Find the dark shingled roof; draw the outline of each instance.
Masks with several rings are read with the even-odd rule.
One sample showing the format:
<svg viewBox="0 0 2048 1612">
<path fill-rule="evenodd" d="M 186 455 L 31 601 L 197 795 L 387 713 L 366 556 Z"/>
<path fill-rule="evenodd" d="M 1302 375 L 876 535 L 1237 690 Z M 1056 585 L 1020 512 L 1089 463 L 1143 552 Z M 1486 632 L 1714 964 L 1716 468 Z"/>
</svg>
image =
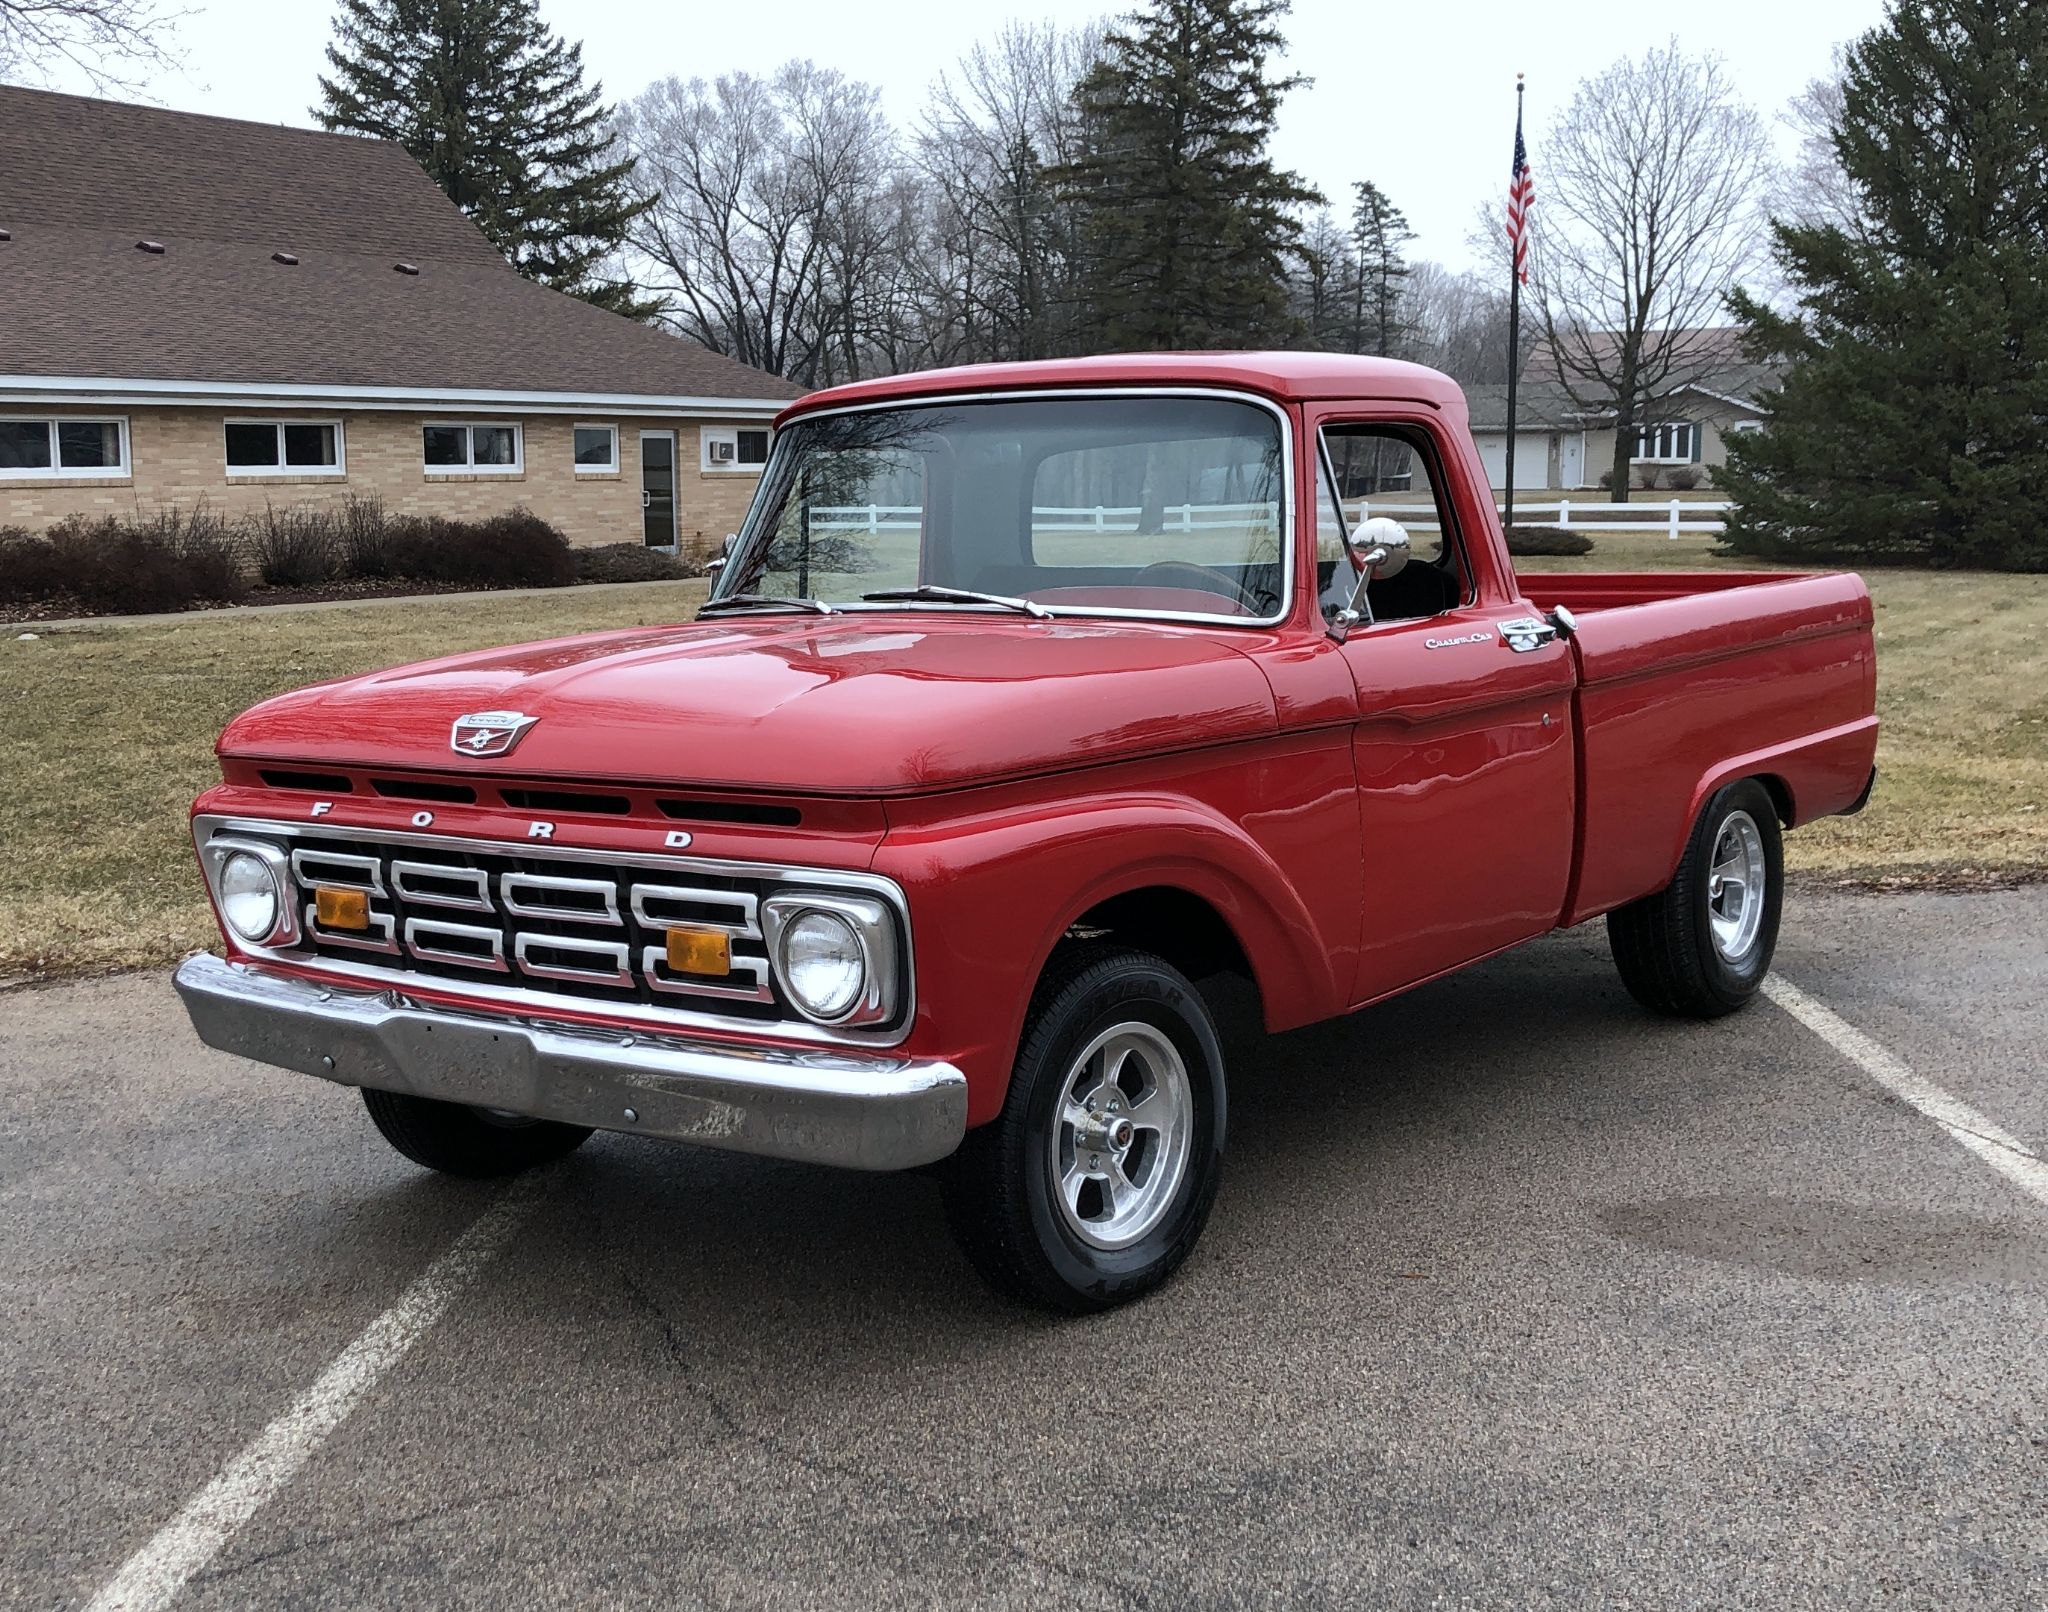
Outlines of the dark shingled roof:
<svg viewBox="0 0 2048 1612">
<path fill-rule="evenodd" d="M 1522 380 L 1517 387 L 1517 428 L 1522 431 L 1580 429 L 1596 411 L 1583 409 L 1573 402 L 1564 387 L 1554 381 Z M 1477 384 L 1464 387 L 1473 432 L 1505 432 L 1507 416 L 1506 388 L 1504 384 Z"/>
<path fill-rule="evenodd" d="M 801 388 L 676 337 L 523 280 L 396 144 L 0 86 L 0 228 L 13 237 L 0 243 L 0 374 L 157 380 L 766 399 L 794 398 Z M 161 255 L 137 249 L 139 239 L 163 244 Z M 278 252 L 297 256 L 296 267 L 273 261 Z"/>
</svg>

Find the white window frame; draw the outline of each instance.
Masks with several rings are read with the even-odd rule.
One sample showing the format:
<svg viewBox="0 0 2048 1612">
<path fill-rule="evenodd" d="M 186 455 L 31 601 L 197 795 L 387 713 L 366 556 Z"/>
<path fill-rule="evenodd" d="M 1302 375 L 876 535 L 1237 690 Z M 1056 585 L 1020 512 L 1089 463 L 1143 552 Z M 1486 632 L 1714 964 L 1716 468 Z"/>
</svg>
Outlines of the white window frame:
<svg viewBox="0 0 2048 1612">
<path fill-rule="evenodd" d="M 0 416 L 0 422 L 11 424 L 43 424 L 47 431 L 51 463 L 45 467 L 0 467 L 0 480 L 37 480 L 60 479 L 83 480 L 131 479 L 133 471 L 128 417 L 107 415 L 54 415 L 9 413 Z M 57 427 L 65 424 L 114 425 L 117 429 L 120 462 L 115 466 L 65 468 L 60 463 Z"/>
<path fill-rule="evenodd" d="M 523 423 L 516 420 L 492 419 L 448 419 L 426 418 L 421 421 L 423 471 L 429 477 L 457 477 L 499 475 L 523 475 L 525 469 Z M 424 431 L 429 428 L 462 429 L 465 433 L 467 462 L 460 464 L 428 464 L 424 457 Z M 474 430 L 479 429 L 510 429 L 513 434 L 514 458 L 511 464 L 477 464 L 474 459 Z"/>
<path fill-rule="evenodd" d="M 700 471 L 707 474 L 737 474 L 759 476 L 765 467 L 765 460 L 760 464 L 741 464 L 738 459 L 737 438 L 740 431 L 758 431 L 769 438 L 768 447 L 772 452 L 773 433 L 766 424 L 707 425 L 699 428 L 700 458 Z M 713 442 L 722 442 L 732 446 L 733 456 L 731 462 L 715 462 L 712 457 Z"/>
<path fill-rule="evenodd" d="M 620 451 L 620 432 L 617 423 L 580 421 L 572 424 L 571 451 L 574 474 L 587 476 L 616 475 L 621 472 Z M 603 431 L 608 433 L 611 441 L 611 456 L 608 464 L 585 464 L 575 460 L 575 433 L 580 431 Z"/>
<path fill-rule="evenodd" d="M 1700 425 L 1695 421 L 1671 420 L 1649 423 L 1639 428 L 1636 449 L 1631 462 L 1638 464 L 1680 465 L 1693 463 L 1693 448 Z M 1684 434 L 1683 452 L 1647 453 L 1642 451 L 1645 447 L 1660 448 L 1675 447 L 1680 432 Z"/>
<path fill-rule="evenodd" d="M 226 475 L 231 479 L 251 478 L 314 477 L 326 479 L 340 479 L 346 476 L 346 447 L 344 426 L 341 418 L 284 418 L 227 416 L 223 418 L 223 463 Z M 294 466 L 284 463 L 283 429 L 287 426 L 315 426 L 331 428 L 334 432 L 335 461 L 333 465 Z M 232 426 L 275 426 L 278 460 L 270 465 L 235 465 L 226 462 L 226 430 Z"/>
</svg>

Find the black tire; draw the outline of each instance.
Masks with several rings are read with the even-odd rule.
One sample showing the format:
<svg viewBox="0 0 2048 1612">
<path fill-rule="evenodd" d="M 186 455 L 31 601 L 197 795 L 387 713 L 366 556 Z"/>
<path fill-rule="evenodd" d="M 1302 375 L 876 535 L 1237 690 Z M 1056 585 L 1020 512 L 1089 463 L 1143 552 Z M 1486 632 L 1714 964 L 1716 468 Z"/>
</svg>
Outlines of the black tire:
<svg viewBox="0 0 2048 1612">
<path fill-rule="evenodd" d="M 1783 892 L 1782 840 L 1775 802 L 1760 782 L 1744 780 L 1725 787 L 1709 800 L 1694 828 L 1674 879 L 1664 890 L 1609 913 L 1607 923 L 1611 952 L 1626 988 L 1638 1002 L 1656 1012 L 1680 1017 L 1714 1018 L 1739 1010 L 1756 994 L 1770 968 L 1778 932 Z M 1755 829 L 1763 861 L 1762 910 L 1753 936 L 1731 955 L 1715 940 L 1713 859 L 1725 831 L 1738 833 L 1738 814 Z"/>
<path fill-rule="evenodd" d="M 1130 1301 L 1162 1283 L 1186 1258 L 1203 1230 L 1220 1182 L 1228 1112 L 1223 1061 L 1213 1019 L 1188 978 L 1152 953 L 1085 945 L 1056 956 L 1034 997 L 1003 1111 L 995 1121 L 972 1131 L 949 1163 L 944 1179 L 947 1217 L 963 1250 L 989 1284 L 1003 1295 L 1069 1314 L 1099 1311 Z M 1154 1225 L 1124 1247 L 1094 1247 L 1070 1225 L 1068 1209 L 1054 1198 L 1063 1101 L 1086 1049 L 1105 1032 L 1127 1024 L 1149 1027 L 1169 1043 L 1184 1071 L 1189 1112 L 1185 1158 L 1175 1188 L 1160 1178 L 1165 1205 Z"/>
<path fill-rule="evenodd" d="M 426 1168 L 461 1177 L 486 1178 L 509 1175 L 560 1158 L 577 1148 L 592 1133 L 588 1128 L 543 1120 L 498 1118 L 465 1105 L 363 1087 L 363 1103 L 380 1134 L 403 1156 Z"/>
</svg>

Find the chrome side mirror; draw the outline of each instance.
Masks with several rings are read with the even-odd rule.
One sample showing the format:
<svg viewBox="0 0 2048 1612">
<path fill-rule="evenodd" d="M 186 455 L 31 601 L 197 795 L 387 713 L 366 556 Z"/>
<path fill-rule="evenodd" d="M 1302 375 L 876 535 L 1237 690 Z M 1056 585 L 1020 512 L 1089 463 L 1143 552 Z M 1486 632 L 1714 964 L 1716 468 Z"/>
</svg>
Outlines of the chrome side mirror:
<svg viewBox="0 0 2048 1612">
<path fill-rule="evenodd" d="M 1341 644 L 1353 626 L 1372 623 L 1368 589 L 1374 581 L 1395 577 L 1407 564 L 1411 553 L 1410 537 L 1399 523 L 1385 517 L 1376 517 L 1365 522 L 1349 537 L 1352 563 L 1358 568 L 1358 576 L 1349 604 L 1333 616 L 1328 628 L 1330 636 Z"/>
<path fill-rule="evenodd" d="M 728 564 L 738 544 L 738 533 L 727 533 L 723 540 L 719 554 L 706 562 L 706 575 L 715 579 L 722 568 Z"/>
</svg>

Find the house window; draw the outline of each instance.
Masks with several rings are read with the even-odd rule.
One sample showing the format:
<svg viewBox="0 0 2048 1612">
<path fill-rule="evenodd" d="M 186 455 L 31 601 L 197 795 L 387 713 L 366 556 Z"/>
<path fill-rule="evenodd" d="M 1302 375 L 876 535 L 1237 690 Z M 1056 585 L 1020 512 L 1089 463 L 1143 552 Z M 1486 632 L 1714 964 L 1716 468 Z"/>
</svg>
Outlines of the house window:
<svg viewBox="0 0 2048 1612">
<path fill-rule="evenodd" d="M 618 445 L 618 429 L 615 425 L 579 424 L 574 427 L 573 449 L 576 474 L 616 473 L 619 468 Z"/>
<path fill-rule="evenodd" d="M 1644 426 L 1639 430 L 1634 462 L 1667 463 L 1694 463 L 1695 426 L 1691 423 L 1672 421 Z"/>
<path fill-rule="evenodd" d="M 705 472 L 738 472 L 758 475 L 768 456 L 770 433 L 766 427 L 705 427 L 700 431 L 701 467 Z"/>
<path fill-rule="evenodd" d="M 523 470 L 522 431 L 517 423 L 436 423 L 423 425 L 424 467 L 429 474 L 446 473 L 511 474 Z"/>
<path fill-rule="evenodd" d="M 0 418 L 0 478 L 87 477 L 127 476 L 130 472 L 127 423 L 124 419 L 34 418 Z"/>
<path fill-rule="evenodd" d="M 344 474 L 342 430 L 338 421 L 265 421 L 229 419 L 224 426 L 226 468 L 229 476 L 282 474 L 337 477 Z"/>
</svg>

